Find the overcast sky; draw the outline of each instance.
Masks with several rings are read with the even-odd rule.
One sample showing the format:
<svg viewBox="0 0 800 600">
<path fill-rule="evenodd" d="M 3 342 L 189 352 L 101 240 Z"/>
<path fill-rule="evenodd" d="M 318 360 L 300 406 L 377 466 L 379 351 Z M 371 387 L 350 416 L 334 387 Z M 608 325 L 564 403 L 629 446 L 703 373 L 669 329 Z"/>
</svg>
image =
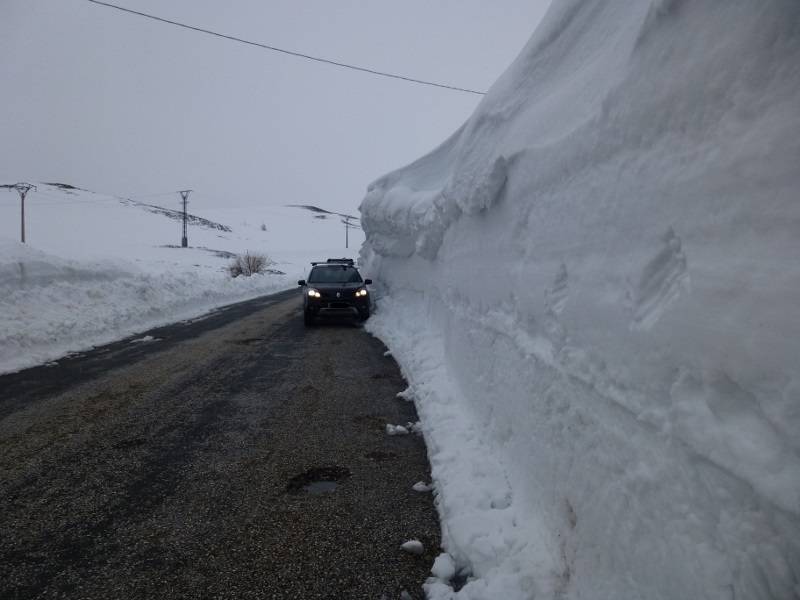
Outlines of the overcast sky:
<svg viewBox="0 0 800 600">
<path fill-rule="evenodd" d="M 138 196 L 192 187 L 192 207 L 304 204 L 355 212 L 370 181 L 427 153 L 454 131 L 471 113 L 481 97 L 375 77 L 282 55 L 162 24 L 79 0 L 1 0 L 0 5 L 0 179 L 63 182 L 117 195 Z M 408 0 L 390 2 L 373 0 L 110 0 L 122 6 L 271 45 L 376 69 L 485 91 L 516 56 L 540 20 L 550 0 Z"/>
</svg>

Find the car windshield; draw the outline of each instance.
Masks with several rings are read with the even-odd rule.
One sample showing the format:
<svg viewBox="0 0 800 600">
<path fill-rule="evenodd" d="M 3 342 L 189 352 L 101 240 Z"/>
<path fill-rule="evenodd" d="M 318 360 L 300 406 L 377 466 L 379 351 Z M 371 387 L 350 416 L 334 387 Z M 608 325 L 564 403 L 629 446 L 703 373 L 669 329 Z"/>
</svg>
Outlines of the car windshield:
<svg viewBox="0 0 800 600">
<path fill-rule="evenodd" d="M 308 279 L 308 283 L 361 283 L 362 279 L 359 273 L 355 268 L 348 266 L 327 266 L 323 267 L 316 267 L 312 269 Z"/>
</svg>

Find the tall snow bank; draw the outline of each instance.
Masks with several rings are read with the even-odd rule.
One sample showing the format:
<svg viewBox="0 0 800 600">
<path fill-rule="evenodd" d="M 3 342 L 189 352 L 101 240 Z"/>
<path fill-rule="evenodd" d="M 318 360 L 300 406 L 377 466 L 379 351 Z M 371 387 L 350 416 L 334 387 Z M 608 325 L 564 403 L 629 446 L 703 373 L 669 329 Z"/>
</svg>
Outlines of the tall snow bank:
<svg viewBox="0 0 800 600">
<path fill-rule="evenodd" d="M 0 373 L 17 370 L 61 357 L 66 353 L 109 342 L 143 330 L 201 314 L 222 305 L 290 287 L 287 277 L 270 275 L 232 278 L 222 272 L 208 273 L 199 269 L 149 272 L 131 263 L 119 260 L 97 261 L 75 261 L 63 259 L 31 248 L 22 244 L 0 238 Z"/>
<path fill-rule="evenodd" d="M 411 382 L 428 441 L 447 550 L 468 582 L 459 592 L 432 578 L 427 589 L 433 598 L 726 598 L 800 598 L 800 3 L 793 0 L 591 2 L 557 1 L 521 55 L 495 84 L 468 122 L 433 153 L 372 183 L 360 209 L 367 236 L 361 255 L 384 288 L 371 329 L 386 341 Z"/>
</svg>

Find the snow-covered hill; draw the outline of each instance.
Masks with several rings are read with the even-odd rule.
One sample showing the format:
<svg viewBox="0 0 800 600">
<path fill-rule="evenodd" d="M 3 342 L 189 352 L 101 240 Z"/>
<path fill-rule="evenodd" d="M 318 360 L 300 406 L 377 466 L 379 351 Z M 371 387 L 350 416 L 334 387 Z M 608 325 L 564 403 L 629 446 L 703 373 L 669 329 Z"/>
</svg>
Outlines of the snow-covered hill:
<svg viewBox="0 0 800 600">
<path fill-rule="evenodd" d="M 309 261 L 330 256 L 352 256 L 364 237 L 359 229 L 350 229 L 350 250 L 345 249 L 345 230 L 338 216 L 330 215 L 321 220 L 313 211 L 292 207 L 199 209 L 189 220 L 188 233 L 189 248 L 181 248 L 181 214 L 176 210 L 178 195 L 136 201 L 91 192 L 63 184 L 41 184 L 28 195 L 26 203 L 26 245 L 19 243 L 19 199 L 15 191 L 0 190 L 0 373 L 56 359 L 68 352 L 80 350 L 176 320 L 194 317 L 218 306 L 295 286 L 297 280 L 306 276 Z M 246 252 L 265 254 L 274 261 L 271 273 L 250 278 L 231 278 L 226 271 L 232 256 Z"/>
<path fill-rule="evenodd" d="M 373 183 L 361 207 L 367 239 L 361 254 L 383 287 L 378 313 L 369 326 L 388 343 L 410 380 L 426 432 L 447 548 L 467 582 L 457 593 L 440 580 L 427 586 L 432 598 L 741 599 L 800 599 L 800 3 L 791 0 L 593 2 L 557 1 L 524 50 L 461 129 L 428 156 Z"/>
</svg>

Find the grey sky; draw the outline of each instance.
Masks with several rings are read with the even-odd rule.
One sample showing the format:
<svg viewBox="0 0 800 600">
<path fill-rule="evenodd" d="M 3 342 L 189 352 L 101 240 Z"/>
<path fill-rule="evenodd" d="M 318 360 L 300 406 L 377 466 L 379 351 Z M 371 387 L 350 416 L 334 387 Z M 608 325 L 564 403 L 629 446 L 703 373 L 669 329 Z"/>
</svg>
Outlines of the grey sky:
<svg viewBox="0 0 800 600">
<path fill-rule="evenodd" d="M 0 4 L 0 178 L 4 180 L 60 181 L 108 193 L 136 196 L 189 187 L 195 189 L 192 206 L 247 206 L 257 204 L 313 203 L 335 210 L 355 211 L 369 181 L 424 154 L 452 133 L 470 114 L 481 97 L 380 78 L 310 62 L 171 27 L 78 0 L 3 0 Z M 405 0 L 398 2 L 343 0 L 171 0 L 116 0 L 119 5 L 252 40 L 368 67 L 475 89 L 487 89 L 523 47 L 539 21 L 550 0 Z"/>
</svg>

